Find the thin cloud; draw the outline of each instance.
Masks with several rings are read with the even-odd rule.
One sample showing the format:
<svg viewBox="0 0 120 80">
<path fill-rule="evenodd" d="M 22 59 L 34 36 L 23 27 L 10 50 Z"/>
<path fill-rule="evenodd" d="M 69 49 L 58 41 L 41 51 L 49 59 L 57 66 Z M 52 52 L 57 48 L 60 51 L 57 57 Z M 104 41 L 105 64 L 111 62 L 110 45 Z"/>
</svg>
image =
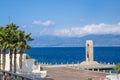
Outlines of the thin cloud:
<svg viewBox="0 0 120 80">
<path fill-rule="evenodd" d="M 42 23 L 42 22 L 38 20 L 36 20 L 32 22 L 32 24 L 37 25 L 43 24 Z"/>
<path fill-rule="evenodd" d="M 27 27 L 27 25 L 23 25 L 20 27 L 25 28 Z"/>
<path fill-rule="evenodd" d="M 49 20 L 44 22 L 41 24 L 44 26 L 54 26 L 56 24 L 52 21 Z"/>
<path fill-rule="evenodd" d="M 64 36 L 73 37 L 77 36 L 75 37 L 79 36 L 79 37 L 91 34 L 120 34 L 120 30 L 119 32 L 120 28 L 120 23 L 116 24 L 111 24 L 113 25 L 101 23 L 99 24 L 94 24 L 88 25 L 81 27 L 76 27 L 64 29 L 58 30 L 55 31 L 55 35 L 60 36 Z"/>
<path fill-rule="evenodd" d="M 79 20 L 81 24 L 82 23 L 84 22 L 84 19 L 81 19 Z"/>
<path fill-rule="evenodd" d="M 49 20 L 43 22 L 39 20 L 36 20 L 32 22 L 32 24 L 37 25 L 46 26 L 44 27 L 54 26 L 55 24 L 53 21 Z"/>
<path fill-rule="evenodd" d="M 120 27 L 120 22 L 118 24 Z"/>
</svg>

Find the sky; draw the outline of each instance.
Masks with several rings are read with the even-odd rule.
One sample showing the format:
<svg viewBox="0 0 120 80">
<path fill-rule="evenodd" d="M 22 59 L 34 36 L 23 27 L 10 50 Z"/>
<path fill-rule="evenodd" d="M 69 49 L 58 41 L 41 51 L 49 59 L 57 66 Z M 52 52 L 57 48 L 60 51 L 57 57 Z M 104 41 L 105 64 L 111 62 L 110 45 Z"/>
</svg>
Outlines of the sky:
<svg viewBox="0 0 120 80">
<path fill-rule="evenodd" d="M 120 0 L 0 0 L 0 26 L 4 26 L 12 22 L 18 25 L 21 30 L 24 30 L 28 33 L 32 33 L 32 36 L 39 36 L 50 35 L 64 37 L 79 37 L 91 34 L 120 34 Z"/>
</svg>

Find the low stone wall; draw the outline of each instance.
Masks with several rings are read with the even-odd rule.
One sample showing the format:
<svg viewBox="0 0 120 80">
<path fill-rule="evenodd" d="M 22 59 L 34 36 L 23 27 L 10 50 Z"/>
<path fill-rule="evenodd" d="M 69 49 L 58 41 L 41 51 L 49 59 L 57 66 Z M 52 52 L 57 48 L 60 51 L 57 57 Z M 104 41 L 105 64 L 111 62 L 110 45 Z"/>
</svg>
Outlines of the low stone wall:
<svg viewBox="0 0 120 80">
<path fill-rule="evenodd" d="M 40 72 L 40 65 L 39 64 L 38 65 L 35 65 L 35 59 L 26 59 L 26 54 L 23 54 L 23 59 L 22 59 L 22 70 L 20 70 L 19 63 L 20 63 L 19 57 L 20 57 L 20 54 L 18 54 L 16 55 L 16 70 L 18 73 L 21 72 L 21 71 L 25 73 Z M 6 71 L 9 71 L 10 70 L 10 59 L 9 59 L 9 54 L 6 54 L 6 63 L 5 64 L 6 64 L 5 69 Z M 12 55 L 13 59 L 12 59 L 12 63 L 13 64 L 12 67 L 14 71 L 14 54 Z M 1 63 L 3 60 L 1 60 Z M 1 56 L 3 56 L 1 55 Z M 2 58 L 1 58 L 2 59 Z M 2 66 L 2 65 L 1 66 Z"/>
</svg>

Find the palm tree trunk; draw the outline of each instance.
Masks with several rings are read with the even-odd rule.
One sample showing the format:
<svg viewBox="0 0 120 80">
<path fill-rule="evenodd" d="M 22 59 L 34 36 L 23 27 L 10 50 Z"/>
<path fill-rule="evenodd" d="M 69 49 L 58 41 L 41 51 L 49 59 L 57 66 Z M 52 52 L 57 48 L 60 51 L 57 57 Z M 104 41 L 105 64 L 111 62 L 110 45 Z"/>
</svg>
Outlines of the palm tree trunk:
<svg viewBox="0 0 120 80">
<path fill-rule="evenodd" d="M 0 71 L 1 69 L 1 48 L 0 50 Z"/>
<path fill-rule="evenodd" d="M 2 58 L 3 62 L 2 67 L 3 65 L 3 70 L 5 70 L 5 66 L 6 60 L 6 55 L 5 51 L 7 50 L 3 49 L 2 51 L 3 57 Z"/>
<path fill-rule="evenodd" d="M 17 51 L 15 47 L 14 52 L 14 73 L 16 73 L 16 64 L 17 66 L 16 61 L 17 55 L 16 57 Z"/>
<path fill-rule="evenodd" d="M 10 49 L 10 56 L 9 54 L 10 62 L 10 70 L 12 73 L 12 57 L 13 49 Z"/>
<path fill-rule="evenodd" d="M 20 69 L 22 72 L 22 58 L 23 54 L 21 50 L 20 52 L 19 63 Z"/>
</svg>

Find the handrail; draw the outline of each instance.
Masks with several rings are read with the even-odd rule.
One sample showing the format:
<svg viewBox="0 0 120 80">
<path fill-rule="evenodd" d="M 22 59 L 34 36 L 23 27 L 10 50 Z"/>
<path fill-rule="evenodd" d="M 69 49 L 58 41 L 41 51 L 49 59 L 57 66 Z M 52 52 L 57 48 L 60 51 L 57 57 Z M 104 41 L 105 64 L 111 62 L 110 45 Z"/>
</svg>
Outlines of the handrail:
<svg viewBox="0 0 120 80">
<path fill-rule="evenodd" d="M 4 78 L 5 74 L 9 74 L 9 76 L 14 76 L 16 79 L 18 77 L 22 79 L 23 80 L 32 80 L 34 79 L 24 76 L 20 75 L 16 73 L 11 72 L 3 70 L 0 70 L 0 72 L 4 73 L 3 74 L 4 79 L 5 77 Z M 5 78 L 5 80 L 6 80 L 6 79 Z"/>
</svg>

